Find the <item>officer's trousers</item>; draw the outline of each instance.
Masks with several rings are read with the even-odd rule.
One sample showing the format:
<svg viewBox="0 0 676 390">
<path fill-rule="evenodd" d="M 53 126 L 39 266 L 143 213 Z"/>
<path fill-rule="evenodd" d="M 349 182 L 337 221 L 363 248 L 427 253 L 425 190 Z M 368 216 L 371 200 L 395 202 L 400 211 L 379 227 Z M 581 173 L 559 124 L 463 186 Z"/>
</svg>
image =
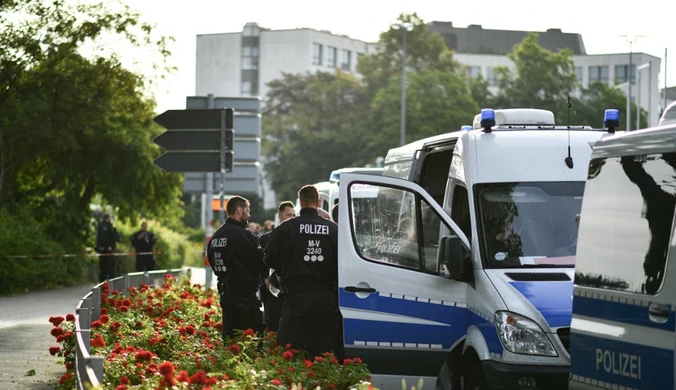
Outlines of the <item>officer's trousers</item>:
<svg viewBox="0 0 676 390">
<path fill-rule="evenodd" d="M 277 335 L 277 344 L 283 346 L 290 344 L 292 348 L 307 351 L 311 357 L 319 356 L 326 352 L 333 352 L 336 338 L 336 316 L 337 311 L 335 294 L 329 290 L 308 290 L 304 291 L 291 292 L 285 295 L 282 308 L 282 315 Z"/>
<path fill-rule="evenodd" d="M 116 257 L 111 255 L 105 255 L 108 254 L 112 254 L 112 251 L 104 251 L 99 258 L 99 282 L 101 282 L 114 278 L 116 273 Z"/>
<path fill-rule="evenodd" d="M 155 262 L 154 255 L 150 254 L 151 255 L 136 255 L 136 271 L 141 272 L 150 271 L 155 269 Z"/>
<path fill-rule="evenodd" d="M 220 303 L 222 307 L 223 326 L 222 331 L 224 340 L 233 336 L 235 330 L 245 330 L 250 328 L 261 335 L 263 329 L 262 314 L 260 310 L 260 302 L 255 294 L 245 295 L 238 295 L 225 293 L 220 295 Z"/>
</svg>

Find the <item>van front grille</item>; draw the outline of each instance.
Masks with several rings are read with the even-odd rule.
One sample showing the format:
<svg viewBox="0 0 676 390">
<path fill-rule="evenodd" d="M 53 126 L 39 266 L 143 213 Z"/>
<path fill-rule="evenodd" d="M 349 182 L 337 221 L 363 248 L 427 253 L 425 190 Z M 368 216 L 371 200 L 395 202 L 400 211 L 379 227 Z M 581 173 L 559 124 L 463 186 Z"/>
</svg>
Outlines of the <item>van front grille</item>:
<svg viewBox="0 0 676 390">
<path fill-rule="evenodd" d="M 565 273 L 560 272 L 558 273 L 535 273 L 531 272 L 521 273 L 509 272 L 511 273 L 505 273 L 506 276 L 515 281 L 529 281 L 533 282 L 540 281 L 571 281 L 571 278 Z"/>
</svg>

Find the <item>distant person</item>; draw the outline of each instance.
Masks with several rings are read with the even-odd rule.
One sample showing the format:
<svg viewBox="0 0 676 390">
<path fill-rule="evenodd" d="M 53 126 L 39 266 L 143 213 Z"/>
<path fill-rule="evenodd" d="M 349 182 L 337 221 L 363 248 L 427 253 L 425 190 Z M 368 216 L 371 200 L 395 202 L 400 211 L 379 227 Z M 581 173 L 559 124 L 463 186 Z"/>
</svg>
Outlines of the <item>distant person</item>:
<svg viewBox="0 0 676 390">
<path fill-rule="evenodd" d="M 263 261 L 263 252 L 259 246 L 258 240 L 247 228 L 250 216 L 250 201 L 237 195 L 229 199 L 226 210 L 228 217 L 224 224 L 219 227 L 212 237 L 208 245 L 207 254 L 208 260 L 218 279 L 217 285 L 222 309 L 222 332 L 224 340 L 233 336 L 235 330 L 245 330 L 250 328 L 259 333 L 263 331 L 262 314 L 260 310 L 261 303 L 257 296 L 259 289 L 268 276 L 268 269 Z"/>
<path fill-rule="evenodd" d="M 281 318 L 282 311 L 283 293 L 280 293 L 276 296 L 271 292 L 269 284 L 275 289 L 277 284 L 277 274 L 272 272 L 269 277 L 269 281 L 267 285 L 261 287 L 260 294 L 264 307 L 264 321 L 267 329 L 276 332 Z M 279 204 L 278 209 L 278 216 L 280 224 L 296 216 L 295 208 L 293 203 L 289 201 L 284 201 Z M 265 248 L 272 232 L 268 232 L 259 237 L 259 243 L 261 248 Z"/>
<path fill-rule="evenodd" d="M 114 278 L 116 271 L 116 260 L 114 253 L 116 245 L 120 238 L 118 232 L 113 226 L 111 221 L 111 217 L 109 213 L 104 213 L 103 219 L 99 224 L 97 228 L 96 247 L 96 252 L 100 254 L 99 259 L 99 282 L 102 282 Z"/>
<path fill-rule="evenodd" d="M 261 234 L 265 234 L 271 232 L 274 228 L 274 221 L 270 220 L 266 220 L 264 224 L 263 230 Z"/>
<path fill-rule="evenodd" d="M 131 245 L 135 248 L 136 256 L 136 272 L 147 272 L 155 269 L 155 261 L 153 252 L 153 248 L 157 240 L 156 236 L 152 232 L 148 231 L 148 225 L 146 221 L 141 224 L 140 230 L 134 233 L 131 238 Z"/>
</svg>

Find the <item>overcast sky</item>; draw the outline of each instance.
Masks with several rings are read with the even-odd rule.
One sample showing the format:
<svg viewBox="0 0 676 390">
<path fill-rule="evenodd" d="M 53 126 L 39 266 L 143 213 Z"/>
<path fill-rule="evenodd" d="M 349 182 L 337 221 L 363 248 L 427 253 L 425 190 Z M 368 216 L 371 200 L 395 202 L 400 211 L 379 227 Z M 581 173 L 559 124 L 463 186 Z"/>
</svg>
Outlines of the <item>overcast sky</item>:
<svg viewBox="0 0 676 390">
<path fill-rule="evenodd" d="M 310 0 L 240 0 L 194 0 L 189 2 L 174 0 L 127 0 L 127 4 L 141 12 L 146 20 L 156 24 L 162 34 L 174 36 L 177 41 L 170 46 L 174 54 L 172 62 L 179 70 L 154 90 L 159 112 L 169 109 L 185 109 L 185 97 L 195 93 L 195 42 L 197 34 L 241 31 L 246 22 L 256 22 L 263 27 L 274 29 L 286 29 L 304 27 L 326 30 L 366 41 L 377 41 L 379 35 L 401 13 L 417 12 L 424 21 L 451 21 L 456 27 L 465 27 L 470 24 L 479 24 L 488 29 L 544 31 L 549 28 L 561 28 L 564 32 L 581 33 L 588 54 L 629 52 L 629 44 L 618 35 L 643 35 L 634 45 L 634 52 L 643 52 L 662 58 L 665 48 L 669 48 L 668 86 L 676 85 L 676 41 L 671 23 L 672 15 L 664 10 L 668 2 L 656 0 L 612 3 L 584 0 L 551 1 L 517 0 L 508 1 L 488 0 L 468 2 L 433 0 L 354 0 L 332 1 Z M 121 53 L 125 61 L 152 62 L 141 53 L 128 50 Z M 660 71 L 660 86 L 664 85 L 664 65 Z"/>
</svg>

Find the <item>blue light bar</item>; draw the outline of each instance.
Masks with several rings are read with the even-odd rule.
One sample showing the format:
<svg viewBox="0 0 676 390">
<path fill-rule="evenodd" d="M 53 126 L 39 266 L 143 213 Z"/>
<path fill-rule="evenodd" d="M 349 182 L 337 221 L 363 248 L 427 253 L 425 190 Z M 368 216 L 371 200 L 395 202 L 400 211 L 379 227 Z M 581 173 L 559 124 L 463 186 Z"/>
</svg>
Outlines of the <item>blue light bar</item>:
<svg viewBox="0 0 676 390">
<path fill-rule="evenodd" d="M 619 126 L 619 111 L 616 109 L 607 109 L 605 110 L 604 119 L 604 127 L 609 128 L 614 128 Z"/>
<path fill-rule="evenodd" d="M 469 125 L 464 125 L 461 127 L 461 131 L 472 131 L 473 127 Z"/>
<path fill-rule="evenodd" d="M 482 128 L 484 128 L 485 133 L 486 132 L 491 132 L 491 127 L 496 125 L 495 124 L 495 111 L 490 108 L 486 108 L 481 110 L 481 119 L 480 124 Z"/>
</svg>

